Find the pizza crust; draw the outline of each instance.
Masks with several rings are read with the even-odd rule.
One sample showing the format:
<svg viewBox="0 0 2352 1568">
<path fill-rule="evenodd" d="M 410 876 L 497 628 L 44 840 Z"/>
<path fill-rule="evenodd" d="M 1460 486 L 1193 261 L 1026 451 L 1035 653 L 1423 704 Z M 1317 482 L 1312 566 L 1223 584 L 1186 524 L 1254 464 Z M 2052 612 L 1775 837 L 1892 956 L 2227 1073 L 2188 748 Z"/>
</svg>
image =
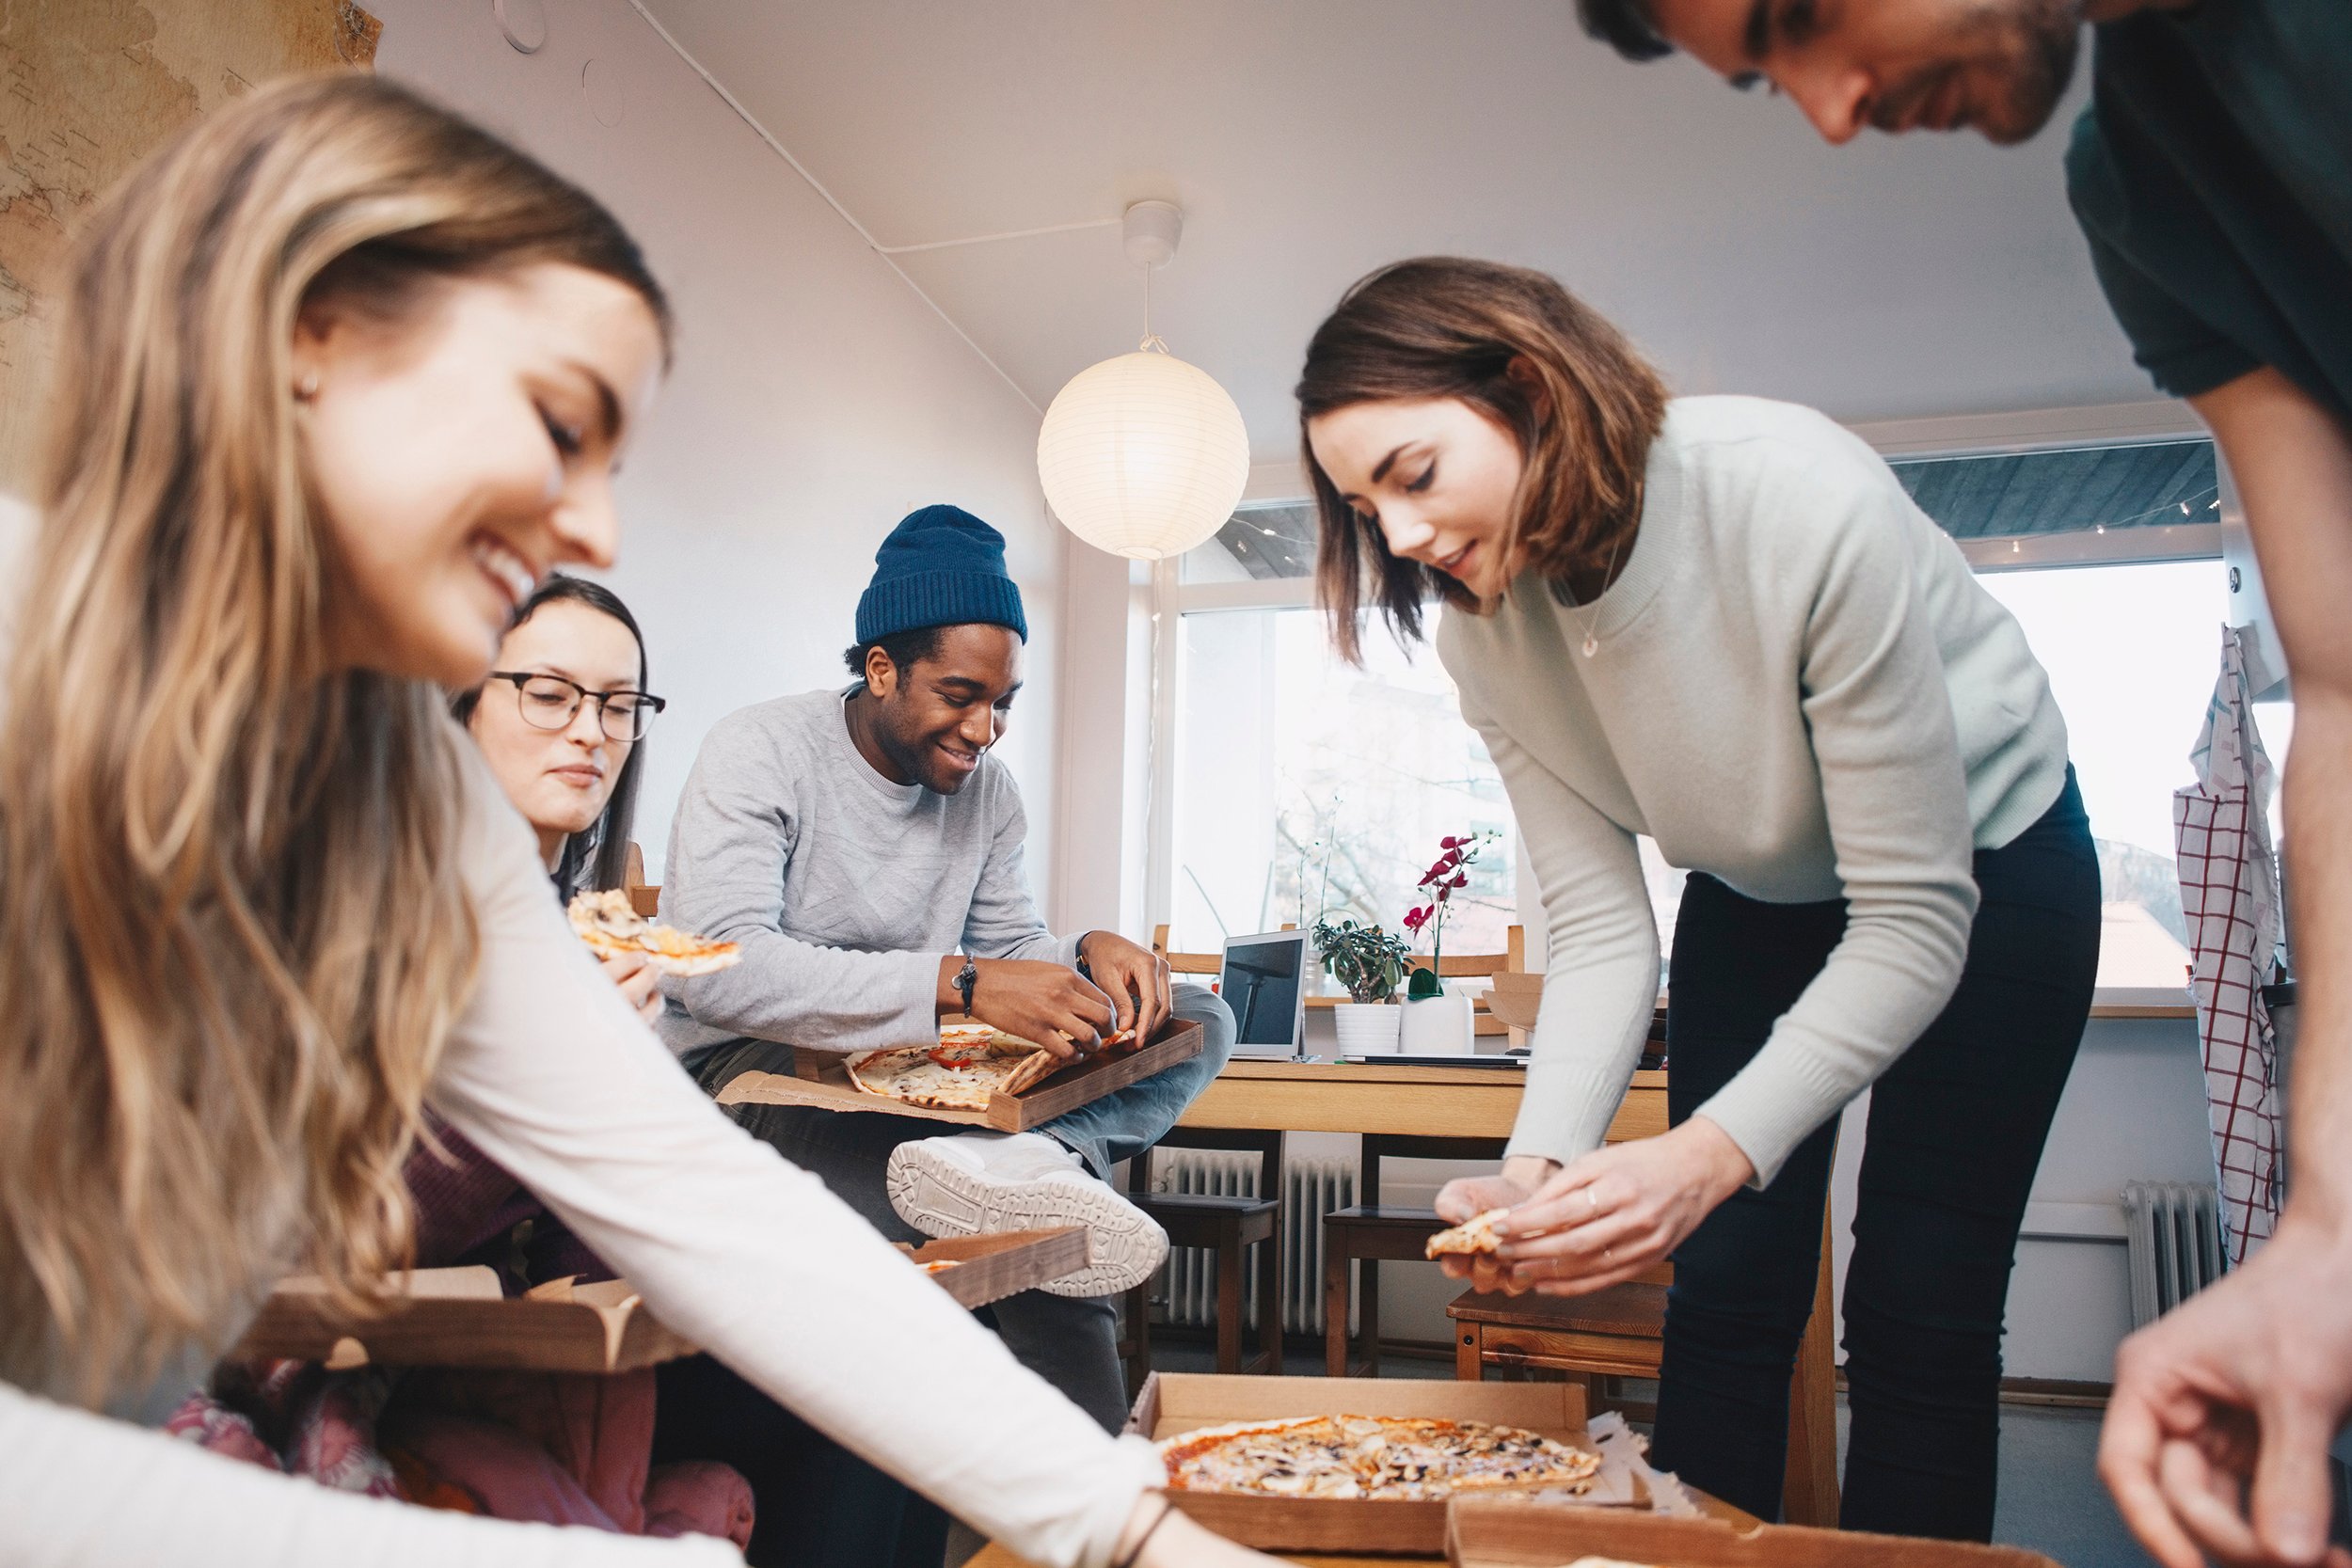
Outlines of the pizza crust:
<svg viewBox="0 0 2352 1568">
<path fill-rule="evenodd" d="M 979 1023 L 943 1025 L 938 1045 L 907 1047 L 853 1053 L 844 1064 L 852 1085 L 863 1092 L 927 1108 L 958 1111 L 986 1111 L 994 1094 L 1017 1095 L 1036 1085 L 1066 1062 L 1032 1042 Z"/>
<path fill-rule="evenodd" d="M 1425 1245 L 1425 1258 L 1432 1259 L 1446 1256 L 1493 1255 L 1500 1250 L 1501 1241 L 1495 1227 L 1510 1211 L 1506 1206 L 1486 1211 L 1459 1225 L 1429 1238 Z"/>
</svg>

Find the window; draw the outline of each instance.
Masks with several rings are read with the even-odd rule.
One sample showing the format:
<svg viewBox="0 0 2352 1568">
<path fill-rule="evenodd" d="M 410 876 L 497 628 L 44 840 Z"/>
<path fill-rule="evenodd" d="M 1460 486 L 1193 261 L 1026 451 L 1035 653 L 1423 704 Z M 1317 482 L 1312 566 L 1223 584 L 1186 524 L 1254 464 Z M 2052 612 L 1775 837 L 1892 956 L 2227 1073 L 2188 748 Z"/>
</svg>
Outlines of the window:
<svg viewBox="0 0 2352 1568">
<path fill-rule="evenodd" d="M 1225 937 L 1312 924 L 1319 914 L 1348 915 L 1397 930 L 1442 836 L 1492 830 L 1497 834 L 1453 901 L 1444 944 L 1454 953 L 1501 951 L 1506 927 L 1517 920 L 1514 828 L 1500 779 L 1477 735 L 1460 720 L 1454 688 L 1429 648 L 1403 649 L 1382 630 L 1366 639 L 1366 669 L 1350 669 L 1329 649 L 1321 615 L 1306 607 L 1195 611 L 1182 615 L 1171 857 L 1171 945 L 1182 951 L 1215 951 Z"/>
<path fill-rule="evenodd" d="M 2099 849 L 2106 905 L 2099 982 L 2103 987 L 2181 988 L 2189 960 L 2172 840 L 2172 791 L 2196 780 L 2189 758 L 2219 671 L 2220 628 L 2226 616 L 2224 571 L 2218 561 L 2205 560 L 1982 574 L 1979 579 L 2018 620 L 2044 670 L 2068 725 L 2072 756 Z"/>
</svg>

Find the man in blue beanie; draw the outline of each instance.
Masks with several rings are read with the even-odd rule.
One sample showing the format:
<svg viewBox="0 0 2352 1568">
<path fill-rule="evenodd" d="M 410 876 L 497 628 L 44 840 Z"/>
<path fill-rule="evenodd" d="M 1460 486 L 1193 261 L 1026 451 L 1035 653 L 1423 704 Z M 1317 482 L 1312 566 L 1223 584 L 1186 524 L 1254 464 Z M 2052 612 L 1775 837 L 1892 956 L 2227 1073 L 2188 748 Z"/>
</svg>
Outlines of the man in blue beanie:
<svg viewBox="0 0 2352 1568">
<path fill-rule="evenodd" d="M 1145 1280 L 1166 1254 L 1166 1234 L 1106 1182 L 1113 1166 L 1154 1143 L 1223 1065 L 1234 1036 L 1231 1012 L 1204 988 L 1172 985 L 1164 960 L 1109 930 L 1057 937 L 1040 920 L 1023 868 L 1025 818 L 1011 774 L 991 755 L 1021 685 L 1026 622 L 997 531 L 966 512 L 942 504 L 913 513 L 885 539 L 857 612 L 851 686 L 772 700 L 723 719 L 704 743 L 675 817 L 661 902 L 665 920 L 743 946 L 734 969 L 673 983 L 662 1034 L 712 1094 L 745 1070 L 790 1072 L 789 1044 L 846 1053 L 931 1040 L 941 1015 L 959 1011 L 1057 1051 L 1086 1052 L 1130 1027 L 1147 1037 L 1171 1015 L 1204 1024 L 1202 1054 L 1025 1134 L 937 1133 L 935 1121 L 793 1107 L 738 1105 L 731 1114 L 898 1240 L 1075 1223 L 1090 1230 L 1092 1259 L 1086 1271 L 995 1306 L 997 1327 L 1016 1354 L 1115 1431 L 1125 1415 L 1110 1296 Z"/>
</svg>

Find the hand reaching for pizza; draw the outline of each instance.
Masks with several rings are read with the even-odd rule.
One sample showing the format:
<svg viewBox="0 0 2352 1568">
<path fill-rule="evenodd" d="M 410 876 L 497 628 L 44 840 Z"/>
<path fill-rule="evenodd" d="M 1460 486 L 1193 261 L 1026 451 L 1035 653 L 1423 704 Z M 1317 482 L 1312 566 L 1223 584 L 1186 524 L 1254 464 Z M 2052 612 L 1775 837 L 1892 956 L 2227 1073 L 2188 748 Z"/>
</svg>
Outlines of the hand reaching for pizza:
<svg viewBox="0 0 2352 1568">
<path fill-rule="evenodd" d="M 1722 1129 L 1706 1117 L 1695 1117 L 1661 1135 L 1617 1144 L 1586 1154 L 1557 1171 L 1497 1227 L 1502 1242 L 1499 1257 L 1509 1272 L 1505 1289 L 1556 1295 L 1584 1294 L 1630 1280 L 1664 1259 L 1712 1210 L 1756 1175 L 1749 1159 Z"/>
<path fill-rule="evenodd" d="M 977 959 L 971 1014 L 982 1022 L 1038 1044 L 1061 1058 L 1100 1049 L 1103 1036 L 1113 1031 L 1117 1010 L 1104 991 L 1066 965 L 1043 960 Z M 948 976 L 943 979 L 944 1006 L 961 1007 Z"/>
<path fill-rule="evenodd" d="M 1132 1030 L 1136 1045 L 1150 1041 L 1172 1010 L 1170 970 L 1164 958 L 1112 932 L 1099 929 L 1085 936 L 1078 948 L 1098 988 L 1110 998 L 1118 1014 L 1114 1023 L 1119 1031 Z"/>
<path fill-rule="evenodd" d="M 1478 1215 L 1497 1209 L 1513 1210 L 1534 1196 L 1543 1174 L 1551 1167 L 1549 1161 L 1522 1158 L 1506 1161 L 1502 1171 L 1495 1175 L 1457 1179 L 1445 1183 L 1434 1203 L 1438 1215 L 1452 1225 L 1461 1225 Z M 1512 1285 L 1509 1269 L 1496 1254 L 1446 1253 L 1435 1259 L 1449 1277 L 1471 1280 L 1476 1290 L 1518 1294 L 1523 1288 Z"/>
<path fill-rule="evenodd" d="M 660 974 L 644 953 L 613 952 L 600 956 L 598 960 L 605 974 L 620 990 L 624 997 L 647 1023 L 656 1022 L 662 1009 L 663 1000 L 659 989 Z"/>
</svg>

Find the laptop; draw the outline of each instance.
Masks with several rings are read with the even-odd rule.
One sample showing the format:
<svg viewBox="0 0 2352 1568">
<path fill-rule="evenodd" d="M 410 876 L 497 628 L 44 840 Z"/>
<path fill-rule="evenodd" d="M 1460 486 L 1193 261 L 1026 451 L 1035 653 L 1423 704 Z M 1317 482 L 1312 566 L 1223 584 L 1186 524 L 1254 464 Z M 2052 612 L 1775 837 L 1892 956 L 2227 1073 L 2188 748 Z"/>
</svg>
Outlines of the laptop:
<svg viewBox="0 0 2352 1568">
<path fill-rule="evenodd" d="M 1224 945 L 1218 990 L 1237 1022 L 1234 1056 L 1292 1059 L 1302 1054 L 1308 932 L 1294 930 L 1227 938 Z"/>
</svg>

